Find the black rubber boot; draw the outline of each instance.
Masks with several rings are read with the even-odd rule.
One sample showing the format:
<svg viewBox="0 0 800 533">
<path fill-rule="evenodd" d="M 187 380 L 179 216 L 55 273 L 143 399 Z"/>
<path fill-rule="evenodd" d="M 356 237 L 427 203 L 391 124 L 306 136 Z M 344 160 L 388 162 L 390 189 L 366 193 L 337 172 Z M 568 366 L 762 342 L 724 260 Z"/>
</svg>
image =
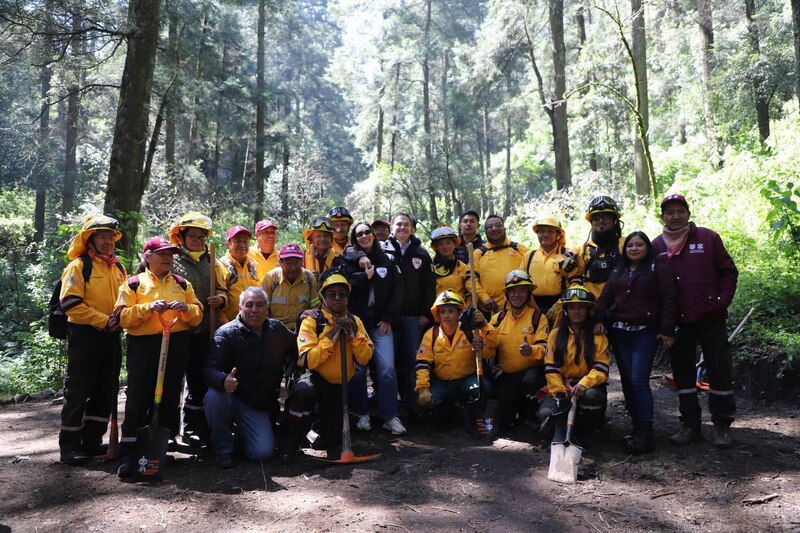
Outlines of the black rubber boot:
<svg viewBox="0 0 800 533">
<path fill-rule="evenodd" d="M 286 422 L 288 425 L 284 442 L 279 453 L 279 459 L 282 464 L 291 464 L 296 461 L 299 448 L 308 430 L 308 425 L 305 421 L 306 417 L 299 419 L 287 418 Z"/>
<path fill-rule="evenodd" d="M 653 421 L 643 422 L 636 425 L 633 437 L 625 442 L 624 447 L 627 452 L 638 455 L 640 454 L 653 452 L 655 450 L 653 434 Z"/>
</svg>

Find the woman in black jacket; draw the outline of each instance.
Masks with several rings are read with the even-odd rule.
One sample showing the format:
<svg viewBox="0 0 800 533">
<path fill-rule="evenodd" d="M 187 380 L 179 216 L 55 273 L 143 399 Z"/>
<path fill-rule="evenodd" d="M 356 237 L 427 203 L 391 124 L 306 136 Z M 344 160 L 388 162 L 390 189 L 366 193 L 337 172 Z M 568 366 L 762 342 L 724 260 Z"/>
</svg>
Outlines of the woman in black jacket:
<svg viewBox="0 0 800 533">
<path fill-rule="evenodd" d="M 349 311 L 361 319 L 375 347 L 373 357 L 377 371 L 377 386 L 380 414 L 384 421 L 383 428 L 395 435 L 402 435 L 407 431 L 398 417 L 397 379 L 394 361 L 394 342 L 391 324 L 396 321 L 400 310 L 402 284 L 400 270 L 383 251 L 369 223 L 362 221 L 354 224 L 350 238 L 351 245 L 346 247 L 343 254 L 345 271 L 352 288 L 348 305 Z M 351 382 L 351 406 L 358 415 L 357 429 L 367 431 L 371 429 L 367 398 L 366 368 L 358 368 Z M 369 261 L 364 269 L 358 262 L 365 253 Z"/>
<path fill-rule="evenodd" d="M 619 369 L 626 405 L 634 424 L 634 434 L 623 443 L 628 452 L 637 454 L 653 451 L 653 398 L 649 383 L 652 366 L 658 343 L 669 349 L 674 341 L 677 312 L 677 283 L 674 275 L 664 261 L 657 261 L 650 241 L 646 234 L 640 231 L 635 231 L 627 236 L 624 242 L 621 264 L 613 270 L 603 290 L 596 309 L 594 333 L 605 333 L 608 326 L 608 335 Z"/>
</svg>

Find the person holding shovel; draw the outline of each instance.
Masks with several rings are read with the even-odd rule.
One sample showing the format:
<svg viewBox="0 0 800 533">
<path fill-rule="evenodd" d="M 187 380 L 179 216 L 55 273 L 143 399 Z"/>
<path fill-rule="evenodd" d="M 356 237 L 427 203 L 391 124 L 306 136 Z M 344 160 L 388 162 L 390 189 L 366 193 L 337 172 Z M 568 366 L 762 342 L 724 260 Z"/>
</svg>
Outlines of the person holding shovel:
<svg viewBox="0 0 800 533">
<path fill-rule="evenodd" d="M 640 454 L 653 451 L 653 399 L 649 381 L 658 343 L 668 350 L 673 345 L 677 315 L 677 285 L 674 274 L 664 260 L 657 261 L 649 238 L 643 232 L 637 231 L 627 235 L 623 246 L 624 254 L 620 266 L 613 271 L 605 286 L 594 314 L 594 333 L 608 333 L 619 369 L 626 407 L 633 421 L 634 429 L 632 436 L 626 438 L 622 445 L 628 453 Z"/>
<path fill-rule="evenodd" d="M 225 305 L 226 293 L 222 276 L 211 263 L 211 257 L 207 242 L 212 233 L 212 222 L 210 218 L 198 212 L 190 212 L 185 215 L 170 229 L 169 236 L 170 242 L 180 247 L 181 251 L 175 258 L 172 271 L 191 283 L 197 297 L 204 305 L 203 321 L 189 332 L 189 355 L 185 372 L 188 391 L 183 404 L 183 438 L 185 443 L 191 446 L 199 446 L 210 443 L 210 434 L 203 409 L 203 400 L 207 387 L 201 375 L 207 359 L 211 330 L 217 327 L 212 323 L 216 310 Z M 212 273 L 216 276 L 215 295 L 210 294 Z"/>
<path fill-rule="evenodd" d="M 447 289 L 459 295 L 467 305 L 472 305 L 469 281 L 469 267 L 456 257 L 456 248 L 461 245 L 461 240 L 449 226 L 443 226 L 433 230 L 431 234 L 431 245 L 435 253 L 433 263 L 434 273 L 436 280 L 436 295 Z M 476 287 L 476 294 L 481 295 L 488 298 L 478 281 Z"/>
<path fill-rule="evenodd" d="M 563 310 L 548 338 L 548 348 L 545 357 L 545 374 L 549 396 L 543 400 L 538 412 L 539 419 L 543 421 L 540 433 L 545 436 L 552 430 L 551 425 L 561 418 L 565 421 L 571 405 L 570 397 L 577 398 L 576 432 L 589 436 L 604 422 L 607 402 L 606 384 L 608 380 L 610 357 L 607 338 L 603 333 L 594 334 L 591 319 L 591 310 L 595 303 L 595 296 L 583 285 L 573 284 L 565 291 L 560 300 Z"/>
<path fill-rule="evenodd" d="M 453 403 L 458 403 L 463 407 L 469 430 L 488 437 L 489 431 L 484 424 L 481 392 L 489 386 L 480 382 L 476 370 L 475 350 L 479 352 L 485 347 L 483 339 L 492 329 L 481 312 L 471 306 L 466 312 L 464 300 L 453 291 L 445 290 L 438 295 L 431 309 L 436 324 L 425 333 L 419 348 L 416 361 L 416 389 L 419 408 L 433 413 L 434 421 L 439 425 L 446 423 Z M 481 330 L 478 336 L 473 335 L 473 330 Z"/>
<path fill-rule="evenodd" d="M 119 316 L 119 323 L 127 332 L 127 359 L 128 387 L 121 441 L 123 461 L 118 471 L 120 477 L 129 477 L 137 466 L 133 455 L 137 440 L 137 430 L 149 424 L 156 384 L 163 327 L 158 314 L 167 313 L 169 317 L 177 316 L 177 321 L 172 327 L 162 395 L 163 412 L 160 423 L 174 435 L 178 433 L 178 409 L 182 385 L 182 379 L 188 357 L 190 329 L 198 326 L 202 320 L 202 304 L 198 299 L 190 282 L 171 272 L 175 255 L 181 249 L 160 236 L 145 241 L 142 252 L 143 260 L 140 272 L 121 285 L 115 311 Z"/>
<path fill-rule="evenodd" d="M 286 439 L 280 454 L 281 462 L 292 463 L 311 422 L 311 414 L 317 404 L 319 415 L 318 438 L 312 444 L 317 449 L 331 449 L 340 445 L 342 422 L 342 388 L 343 378 L 349 382 L 355 373 L 356 365 L 367 366 L 373 354 L 374 346 L 360 318 L 348 312 L 348 300 L 351 289 L 350 283 L 340 269 L 329 269 L 320 276 L 319 282 L 322 305 L 321 316 L 315 314 L 304 317 L 298 328 L 297 346 L 299 354 L 297 364 L 289 383 L 289 396 L 285 402 L 286 418 Z M 340 335 L 346 335 L 346 353 L 341 353 Z M 346 375 L 342 376 L 342 356 L 346 359 Z"/>
</svg>

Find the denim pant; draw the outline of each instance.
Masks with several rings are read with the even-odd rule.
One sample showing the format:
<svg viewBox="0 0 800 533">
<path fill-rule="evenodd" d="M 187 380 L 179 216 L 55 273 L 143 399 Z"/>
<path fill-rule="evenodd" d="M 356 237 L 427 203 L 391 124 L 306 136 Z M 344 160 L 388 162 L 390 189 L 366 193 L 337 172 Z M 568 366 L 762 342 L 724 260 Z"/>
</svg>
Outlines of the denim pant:
<svg viewBox="0 0 800 533">
<path fill-rule="evenodd" d="M 380 415 L 386 421 L 397 416 L 398 403 L 397 398 L 397 380 L 394 357 L 394 335 L 390 332 L 380 337 L 378 327 L 374 327 L 369 331 L 369 335 L 374 345 L 372 360 L 376 363 L 378 384 L 377 388 L 379 403 Z M 355 374 L 349 383 L 350 404 L 353 411 L 359 415 L 365 415 L 369 413 L 368 406 L 366 375 L 366 367 L 357 365 Z"/>
<path fill-rule="evenodd" d="M 430 390 L 433 400 L 434 406 L 445 403 L 457 402 L 463 404 L 474 402 L 480 398 L 480 390 L 477 375 L 473 373 L 465 377 L 453 380 L 440 380 L 433 376 L 431 377 Z"/>
<path fill-rule="evenodd" d="M 416 376 L 416 356 L 422 340 L 423 331 L 419 324 L 420 316 L 401 316 L 400 321 L 400 330 L 398 333 L 398 345 L 399 365 L 402 370 L 400 377 L 400 393 L 403 401 L 410 411 L 414 409 L 416 400 L 414 395 Z"/>
<path fill-rule="evenodd" d="M 650 377 L 657 346 L 657 329 L 652 326 L 638 331 L 629 331 L 618 328 L 611 328 L 609 335 L 613 350 L 619 369 L 622 386 L 626 404 L 634 422 L 652 422 L 654 418 L 654 408 L 652 392 L 650 386 Z"/>
<path fill-rule="evenodd" d="M 237 425 L 239 434 L 242 440 L 244 454 L 250 459 L 257 461 L 264 461 L 269 459 L 273 456 L 275 442 L 270 418 L 267 412 L 251 408 L 232 394 L 209 388 L 204 398 L 204 405 L 206 417 L 211 428 L 211 440 L 217 454 L 232 454 L 234 450 L 233 423 Z"/>
</svg>

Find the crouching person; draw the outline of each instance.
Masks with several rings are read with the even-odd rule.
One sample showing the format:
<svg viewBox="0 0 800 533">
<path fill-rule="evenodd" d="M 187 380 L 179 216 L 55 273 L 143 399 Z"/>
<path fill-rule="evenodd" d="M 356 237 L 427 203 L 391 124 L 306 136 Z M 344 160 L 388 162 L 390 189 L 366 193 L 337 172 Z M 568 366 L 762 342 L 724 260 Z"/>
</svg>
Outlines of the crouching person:
<svg viewBox="0 0 800 533">
<path fill-rule="evenodd" d="M 286 439 L 280 455 L 281 462 L 290 463 L 295 459 L 299 447 L 310 426 L 314 405 L 318 404 L 319 419 L 318 438 L 312 443 L 315 449 L 332 449 L 341 445 L 342 409 L 342 379 L 341 358 L 345 356 L 347 373 L 344 377 L 348 382 L 353 378 L 356 363 L 366 367 L 372 356 L 374 347 L 360 319 L 347 311 L 349 293 L 351 288 L 344 274 L 339 269 L 327 269 L 320 277 L 319 282 L 322 305 L 321 313 L 305 316 L 300 323 L 297 340 L 298 362 L 289 384 L 289 396 L 285 403 Z M 346 335 L 346 354 L 340 352 L 340 335 Z"/>
<path fill-rule="evenodd" d="M 248 287 L 239 296 L 239 312 L 236 318 L 219 328 L 215 334 L 203 376 L 209 387 L 204 399 L 204 408 L 211 431 L 211 440 L 216 452 L 217 463 L 223 468 L 230 468 L 233 464 L 234 440 L 234 424 L 245 455 L 249 460 L 262 461 L 272 458 L 275 446 L 273 423 L 279 410 L 278 399 L 285 362 L 296 354 L 295 335 L 281 322 L 267 317 L 267 295 L 261 287 Z"/>
<path fill-rule="evenodd" d="M 438 296 L 431 309 L 436 324 L 424 334 L 416 359 L 416 390 L 420 409 L 433 411 L 433 418 L 438 425 L 446 421 L 453 402 L 463 406 L 468 425 L 482 436 L 488 436 L 490 431 L 484 423 L 481 394 L 481 388 L 476 371 L 475 349 L 479 352 L 483 349 L 483 337 L 491 329 L 482 313 L 472 308 L 464 316 L 464 332 L 459 326 L 459 318 L 465 307 L 463 299 L 451 290 L 444 290 Z M 480 336 L 473 336 L 472 329 L 480 329 Z"/>
<path fill-rule="evenodd" d="M 570 403 L 569 398 L 577 398 L 576 432 L 588 437 L 604 422 L 607 402 L 606 384 L 608 380 L 610 357 L 607 337 L 603 334 L 594 334 L 590 318 L 590 310 L 595 303 L 595 296 L 582 285 L 573 285 L 562 294 L 563 314 L 549 336 L 547 353 L 545 357 L 545 373 L 549 395 L 539 408 L 538 415 L 543 422 L 540 434 L 549 438 L 554 426 L 564 426 Z"/>
</svg>

